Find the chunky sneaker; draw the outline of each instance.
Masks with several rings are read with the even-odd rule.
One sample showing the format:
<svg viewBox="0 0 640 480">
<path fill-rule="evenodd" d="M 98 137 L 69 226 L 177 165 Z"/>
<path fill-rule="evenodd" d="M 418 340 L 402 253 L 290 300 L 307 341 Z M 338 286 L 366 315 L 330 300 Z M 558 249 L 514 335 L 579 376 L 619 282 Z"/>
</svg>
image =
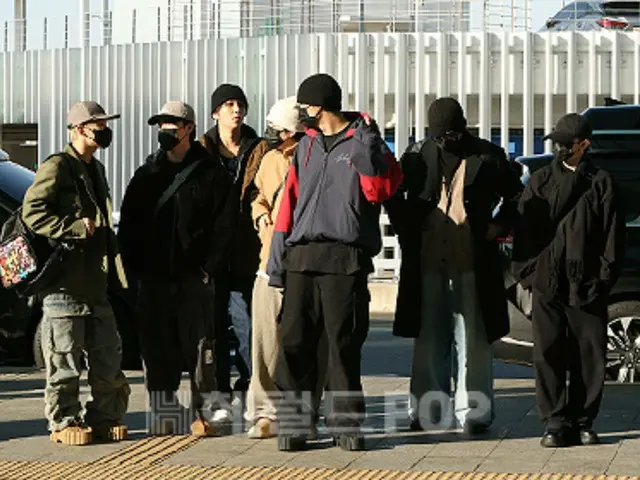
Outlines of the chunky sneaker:
<svg viewBox="0 0 640 480">
<path fill-rule="evenodd" d="M 72 446 L 79 446 L 91 444 L 93 440 L 93 432 L 91 428 L 82 424 L 79 422 L 75 422 L 59 430 L 51 432 L 50 436 L 50 440 L 55 443 L 59 443 Z"/>
<path fill-rule="evenodd" d="M 94 439 L 98 441 L 115 442 L 125 440 L 128 434 L 128 430 L 126 425 L 107 423 L 92 425 L 93 435 Z"/>
<path fill-rule="evenodd" d="M 198 437 L 208 437 L 215 436 L 215 431 L 212 425 L 207 421 L 203 419 L 197 419 L 192 422 L 191 427 L 191 435 Z"/>
<path fill-rule="evenodd" d="M 334 446 L 338 446 L 342 449 L 346 451 L 361 451 L 365 450 L 365 440 L 364 436 L 359 433 L 343 433 L 333 437 L 333 442 Z"/>
<path fill-rule="evenodd" d="M 307 435 L 291 434 L 278 434 L 278 449 L 281 451 L 288 451 L 292 452 L 305 450 L 307 446 Z"/>
<path fill-rule="evenodd" d="M 264 439 L 271 438 L 277 436 L 278 429 L 276 422 L 268 418 L 259 418 L 255 424 L 251 426 L 248 432 L 248 437 L 254 439 Z"/>
</svg>

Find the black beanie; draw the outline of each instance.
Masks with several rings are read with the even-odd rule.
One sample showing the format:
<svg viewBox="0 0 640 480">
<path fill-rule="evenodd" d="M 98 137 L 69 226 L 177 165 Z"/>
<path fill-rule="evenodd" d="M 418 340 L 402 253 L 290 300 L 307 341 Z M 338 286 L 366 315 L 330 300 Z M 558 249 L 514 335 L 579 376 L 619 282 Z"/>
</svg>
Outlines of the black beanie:
<svg viewBox="0 0 640 480">
<path fill-rule="evenodd" d="M 341 88 L 334 78 L 327 74 L 315 74 L 305 79 L 298 88 L 297 97 L 297 103 L 302 104 L 321 107 L 332 112 L 340 112 L 342 108 L 342 92 Z"/>
<path fill-rule="evenodd" d="M 244 92 L 239 86 L 230 84 L 222 84 L 211 94 L 211 113 L 214 113 L 221 105 L 230 100 L 237 100 L 243 103 L 248 110 L 248 102 Z"/>
<path fill-rule="evenodd" d="M 428 116 L 428 132 L 431 137 L 442 137 L 449 131 L 453 131 L 462 133 L 465 129 L 467 124 L 462 107 L 456 99 L 449 97 L 444 97 L 435 100 L 429 107 Z"/>
</svg>

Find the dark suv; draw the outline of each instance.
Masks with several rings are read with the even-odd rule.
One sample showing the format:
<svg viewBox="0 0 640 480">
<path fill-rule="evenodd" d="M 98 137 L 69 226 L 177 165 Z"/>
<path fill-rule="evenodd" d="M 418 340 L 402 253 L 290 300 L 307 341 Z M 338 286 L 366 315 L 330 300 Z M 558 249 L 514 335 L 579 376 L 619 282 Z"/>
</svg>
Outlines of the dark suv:
<svg viewBox="0 0 640 480">
<path fill-rule="evenodd" d="M 631 382 L 640 381 L 640 105 L 616 105 L 590 108 L 583 113 L 590 121 L 594 130 L 590 155 L 595 164 L 609 172 L 620 186 L 626 213 L 627 236 L 626 241 L 626 253 L 622 275 L 612 294 L 609 305 L 607 367 L 608 378 L 621 382 Z M 510 335 L 496 344 L 496 356 L 505 360 L 531 364 L 533 340 L 528 300 L 510 272 L 509 263 L 511 245 L 508 239 L 502 245 L 504 259 L 511 325 Z M 527 182 L 533 172 L 551 162 L 553 156 L 549 154 L 518 157 L 515 161 L 521 165 L 523 182 Z"/>
</svg>

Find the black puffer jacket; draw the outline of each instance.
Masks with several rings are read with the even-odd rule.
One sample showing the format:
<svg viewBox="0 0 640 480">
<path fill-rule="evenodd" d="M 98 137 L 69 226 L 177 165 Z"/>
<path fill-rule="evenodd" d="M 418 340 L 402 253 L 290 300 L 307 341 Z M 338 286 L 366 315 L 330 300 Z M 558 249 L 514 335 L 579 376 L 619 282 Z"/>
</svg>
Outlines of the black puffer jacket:
<svg viewBox="0 0 640 480">
<path fill-rule="evenodd" d="M 588 304 L 603 295 L 607 295 L 618 279 L 624 254 L 625 236 L 624 216 L 620 204 L 616 186 L 608 173 L 595 167 L 588 157 L 584 157 L 574 173 L 555 160 L 550 165 L 534 173 L 522 195 L 519 207 L 520 217 L 514 238 L 513 262 L 514 272 L 524 287 L 534 288 L 544 294 L 555 296 L 573 306 Z"/>
<path fill-rule="evenodd" d="M 203 269 L 212 277 L 225 270 L 233 233 L 236 205 L 230 194 L 231 184 L 229 177 L 219 162 L 213 159 L 199 143 L 194 141 L 184 160 L 179 164 L 170 163 L 164 154 L 157 153 L 148 157 L 144 165 L 137 169 L 127 188 L 122 205 L 118 236 L 125 268 L 137 278 L 176 279 Z M 154 219 L 153 211 L 162 194 L 172 182 L 177 173 L 200 158 L 201 162 L 182 185 L 178 191 L 161 209 Z"/>
</svg>

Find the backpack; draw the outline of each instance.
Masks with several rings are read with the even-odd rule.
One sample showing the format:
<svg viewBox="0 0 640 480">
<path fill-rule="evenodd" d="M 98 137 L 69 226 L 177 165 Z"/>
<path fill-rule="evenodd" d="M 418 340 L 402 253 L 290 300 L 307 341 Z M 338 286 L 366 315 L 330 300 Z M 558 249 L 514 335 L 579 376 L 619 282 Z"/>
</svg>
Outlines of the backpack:
<svg viewBox="0 0 640 480">
<path fill-rule="evenodd" d="M 14 290 L 19 297 L 25 297 L 33 295 L 56 279 L 61 272 L 66 253 L 74 248 L 71 244 L 54 240 L 37 234 L 30 230 L 22 219 L 22 207 L 19 207 L 4 223 L 0 232 L 0 282 L 4 288 Z M 57 155 L 62 155 L 67 163 L 69 159 L 67 154 L 55 154 L 48 157 L 45 161 Z"/>
</svg>

